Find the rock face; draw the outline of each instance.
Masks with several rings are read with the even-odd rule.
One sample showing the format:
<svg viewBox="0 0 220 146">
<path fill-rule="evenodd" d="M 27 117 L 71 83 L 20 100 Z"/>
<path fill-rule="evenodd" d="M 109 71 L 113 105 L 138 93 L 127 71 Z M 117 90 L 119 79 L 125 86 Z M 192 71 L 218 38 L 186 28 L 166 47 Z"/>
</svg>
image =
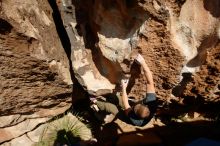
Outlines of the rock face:
<svg viewBox="0 0 220 146">
<path fill-rule="evenodd" d="M 64 81 L 71 83 L 69 68 L 68 59 L 58 37 L 51 15 L 47 16 L 44 12 L 52 13 L 48 3 L 44 4 L 44 3 L 33 1 L 27 1 L 29 2 L 21 1 L 17 2 L 11 1 L 6 1 L 1 3 L 2 14 L 1 23 L 2 27 L 1 28 L 1 96 L 1 113 L 6 115 L 8 113 L 6 112 L 15 113 L 19 111 L 15 108 L 20 108 L 19 113 L 37 112 L 36 107 L 50 106 L 50 102 L 54 104 L 59 104 L 63 101 L 65 102 L 70 97 L 71 91 L 70 87 L 67 86 Z M 56 99 L 60 97 L 66 97 L 60 101 Z M 41 8 L 41 6 L 45 6 L 45 8 Z M 40 102 L 40 105 L 35 105 Z"/>
<path fill-rule="evenodd" d="M 219 20 L 220 16 L 219 7 L 220 1 L 213 1 L 209 3 L 205 0 L 203 1 L 186 1 L 182 7 L 180 12 L 180 16 L 177 18 L 171 16 L 171 31 L 174 43 L 179 47 L 181 52 L 184 56 L 186 61 L 186 65 L 182 72 L 192 72 L 194 68 L 202 65 L 207 57 L 207 50 L 213 48 L 217 44 L 219 37 Z M 170 12 L 172 13 L 172 9 Z"/>
<path fill-rule="evenodd" d="M 212 50 L 219 40 L 219 1 L 213 1 L 211 4 L 206 1 L 178 1 L 180 2 L 154 0 L 148 1 L 138 1 L 134 0 L 128 1 L 111 0 L 103 1 L 86 1 L 88 2 L 73 1 L 73 2 L 66 0 L 58 3 L 63 19 L 71 41 L 72 49 L 72 63 L 75 75 L 79 82 L 90 94 L 101 95 L 117 91 L 117 85 L 122 77 L 126 75 L 130 76 L 129 92 L 129 96 L 141 97 L 146 92 L 145 79 L 142 77 L 140 69 L 137 65 L 133 64 L 133 58 L 132 54 L 138 52 L 142 53 L 154 74 L 158 97 L 165 101 L 172 96 L 180 96 L 185 88 L 187 81 L 185 74 L 190 74 L 195 73 L 206 60 L 208 51 Z"/>
<path fill-rule="evenodd" d="M 187 77 L 183 75 L 182 82 L 179 84 L 181 88 L 174 88 L 174 90 L 179 89 L 177 95 L 182 95 L 180 94 L 184 92 L 185 97 L 189 96 L 197 98 L 197 97 L 201 97 L 207 101 L 214 100 L 219 101 L 219 88 L 216 87 L 219 86 L 219 62 L 217 58 L 219 51 L 219 42 L 220 34 L 219 36 L 220 24 L 220 2 L 216 0 L 209 2 L 207 0 L 199 1 L 191 1 L 187 0 L 181 8 L 180 12 L 179 17 L 175 17 L 171 16 L 170 20 L 170 29 L 172 37 L 172 41 L 179 49 L 185 59 L 184 67 L 182 69 L 181 73 L 185 74 L 188 73 L 194 73 L 193 77 Z M 186 83 L 191 81 L 190 85 L 186 85 Z M 187 90 L 183 91 L 185 89 L 185 85 Z M 173 14 L 172 10 L 169 11 Z M 206 72 L 203 71 L 206 70 Z"/>
<path fill-rule="evenodd" d="M 0 135 L 0 144 L 17 137 L 29 143 L 34 140 L 29 139 L 30 132 L 34 129 L 36 123 L 45 123 L 50 117 L 61 113 L 70 107 L 72 91 L 76 98 L 82 98 L 76 95 L 80 90 L 75 87 L 82 86 L 84 90 L 93 95 L 105 95 L 111 93 L 119 92 L 118 85 L 122 77 L 129 77 L 128 94 L 136 98 L 142 97 L 146 91 L 146 85 L 141 68 L 133 61 L 136 53 L 142 53 L 154 75 L 156 90 L 159 99 L 166 102 L 173 97 L 195 98 L 213 102 L 219 101 L 220 71 L 219 46 L 220 30 L 220 0 L 182 0 L 178 1 L 170 0 L 91 0 L 84 1 L 74 0 L 52 0 L 46 1 L 40 0 L 18 1 L 8 0 L 0 1 L 0 92 L 0 134 L 5 133 L 3 139 Z M 11 134 L 10 129 L 17 129 L 16 126 L 21 127 L 32 118 L 36 119 L 34 126 L 26 127 L 19 133 Z M 10 144 L 15 144 L 17 140 L 15 138 Z M 73 83 L 73 90 L 68 86 Z"/>
<path fill-rule="evenodd" d="M 0 134 L 0 144 L 6 141 L 19 137 L 25 137 L 24 134 L 30 132 L 42 123 L 44 123 L 54 116 L 62 113 L 71 107 L 71 102 L 72 88 L 67 84 L 72 84 L 69 68 L 69 61 L 58 35 L 56 29 L 52 16 L 52 10 L 48 2 L 42 1 L 41 0 L 37 1 L 32 0 L 28 1 L 23 0 L 21 1 L 5 0 L 7 1 L 0 1 L 0 122 Z M 11 145 L 17 145 L 15 143 Z"/>
<path fill-rule="evenodd" d="M 58 1 L 57 4 L 59 6 L 66 30 L 68 34 L 71 44 L 71 55 L 72 65 L 74 72 L 74 74 L 78 81 L 84 88 L 86 90 L 91 94 L 100 95 L 112 92 L 115 87 L 115 85 L 109 81 L 109 79 L 104 76 L 100 70 L 100 66 L 98 66 L 97 62 L 101 63 L 102 60 L 98 59 L 104 59 L 103 57 L 96 48 L 94 43 L 95 43 L 97 37 L 91 32 L 86 31 L 92 31 L 88 23 L 89 19 L 89 6 L 90 1 L 83 6 L 79 2 L 75 4 L 80 6 L 76 7 L 75 8 L 71 1 L 65 0 L 63 1 Z M 108 61 L 113 68 L 115 66 L 109 61 Z M 84 11 L 86 8 L 88 11 Z"/>
</svg>

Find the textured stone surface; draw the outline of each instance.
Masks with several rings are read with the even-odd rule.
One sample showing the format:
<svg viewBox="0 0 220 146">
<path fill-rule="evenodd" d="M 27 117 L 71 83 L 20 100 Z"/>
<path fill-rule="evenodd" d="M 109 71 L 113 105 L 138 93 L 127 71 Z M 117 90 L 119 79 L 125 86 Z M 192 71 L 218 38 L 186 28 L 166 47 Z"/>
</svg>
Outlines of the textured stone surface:
<svg viewBox="0 0 220 146">
<path fill-rule="evenodd" d="M 3 143 L 2 146 L 15 146 L 26 145 L 30 146 L 35 144 L 35 143 L 39 142 L 39 140 L 44 130 L 47 125 L 48 124 L 44 124 L 40 123 L 40 126 L 39 126 L 31 131 L 32 132 L 28 132 L 19 137 L 15 137 L 15 138 L 8 142 Z M 37 121 L 36 119 L 35 121 Z"/>
<path fill-rule="evenodd" d="M 42 134 L 44 129 L 47 125 L 48 124 L 43 124 L 41 125 L 32 131 L 27 133 L 28 138 L 31 140 L 31 141 L 37 143 L 35 142 L 39 142 L 39 140 Z"/>
<path fill-rule="evenodd" d="M 75 75 L 81 85 L 91 94 L 105 94 L 114 91 L 118 91 L 115 87 L 119 82 L 122 77 L 126 74 L 130 75 L 129 96 L 134 96 L 138 98 L 145 94 L 146 91 L 145 80 L 138 66 L 133 63 L 133 55 L 137 52 L 141 52 L 154 74 L 154 78 L 158 96 L 161 100 L 168 100 L 173 96 L 180 96 L 183 92 L 187 83 L 184 73 L 188 74 L 195 73 L 207 58 L 207 52 L 213 49 L 218 42 L 219 38 L 219 1 L 215 1 L 211 4 L 206 1 L 168 1 L 153 0 L 147 1 L 113 1 L 109 0 L 105 1 L 88 1 L 85 3 L 80 3 L 80 1 L 70 1 L 66 0 L 59 3 L 66 26 L 72 41 L 72 58 Z M 72 31 L 69 27 L 71 23 Z"/>
<path fill-rule="evenodd" d="M 133 55 L 138 52 L 143 55 L 154 75 L 157 97 L 165 103 L 170 103 L 171 98 L 178 97 L 178 102 L 182 104 L 182 100 L 190 99 L 187 104 L 196 105 L 196 109 L 199 109 L 197 105 L 219 102 L 220 84 L 220 65 L 219 52 L 220 24 L 219 20 L 220 14 L 219 0 L 210 1 L 206 0 L 183 0 L 179 1 L 169 0 L 164 1 L 160 0 L 105 0 L 101 1 L 95 0 L 80 1 L 76 0 L 64 0 L 50 1 L 37 0 L 21 1 L 5 0 L 0 2 L 0 101 L 0 118 L 1 142 L 12 139 L 8 144 L 16 145 L 25 142 L 30 145 L 30 140 L 36 142 L 38 138 L 37 131 L 25 133 L 32 130 L 36 125 L 38 118 L 49 117 L 62 113 L 71 106 L 71 96 L 73 91 L 74 98 L 81 98 L 86 95 L 78 96 L 79 89 L 74 87 L 81 85 L 89 94 L 98 95 L 121 91 L 116 87 L 122 77 L 129 76 L 130 80 L 128 88 L 128 94 L 138 99 L 146 93 L 146 81 L 141 70 L 137 64 L 133 63 Z M 15 127 L 21 125 L 31 119 L 36 120 L 30 130 L 23 129 L 11 134 Z M 126 132 L 136 131 L 135 127 L 116 121 Z M 70 70 L 75 73 L 72 82 Z M 66 84 L 73 84 L 73 90 Z M 146 128 L 153 125 L 149 124 Z"/>
<path fill-rule="evenodd" d="M 0 38 L 0 46 L 1 74 L 0 72 L 1 80 L 0 86 L 1 94 L 1 102 L 0 115 L 7 115 L 10 111 L 10 114 L 36 112 L 43 108 L 49 107 L 51 108 L 57 105 L 70 107 L 69 106 L 71 99 L 71 88 L 63 81 L 71 82 L 69 68 L 68 59 L 62 46 L 56 31 L 56 29 L 51 16 L 52 11 L 50 8 L 49 4 L 42 1 L 16 1 L 16 2 L 8 0 L 8 1 L 1 2 L 1 23 L 4 27 L 1 29 Z"/>
<path fill-rule="evenodd" d="M 99 2 L 97 1 L 94 5 L 94 23 L 96 23 L 98 28 L 99 28 L 97 31 L 99 40 L 98 45 L 100 49 L 103 56 L 111 61 L 115 63 L 117 62 L 122 63 L 124 59 L 130 59 L 129 57 L 133 49 L 137 47 L 138 36 L 138 32 L 141 27 L 144 27 L 144 23 L 149 17 L 143 9 L 136 3 L 134 3 L 127 8 L 125 3 L 121 2 L 117 2 L 118 6 L 119 4 L 124 6 L 124 8 L 118 7 L 112 4 L 107 6 L 108 2 Z M 107 12 L 106 9 L 110 9 Z"/>
<path fill-rule="evenodd" d="M 26 144 L 24 145 L 29 145 L 30 146 L 34 143 L 26 136 L 26 134 L 22 136 L 12 140 L 13 141 L 11 141 L 7 143 L 3 143 L 2 146 L 20 146 Z"/>
<path fill-rule="evenodd" d="M 0 124 L 1 122 L 0 128 L 5 127 L 11 125 L 15 124 L 13 123 L 18 123 L 22 121 L 23 120 L 25 119 L 21 118 L 21 115 L 17 114 L 16 115 L 2 116 L 0 118 Z"/>
<path fill-rule="evenodd" d="M 27 132 L 28 132 L 34 129 L 38 124 L 46 122 L 49 119 L 47 118 L 41 118 L 39 119 L 29 119 L 14 126 L 8 127 L 3 129 L 2 127 L 0 130 L 1 135 L 0 138 L 0 143 L 5 142 L 3 141 L 7 141 L 20 136 Z"/>
<path fill-rule="evenodd" d="M 84 38 L 83 35 L 86 35 L 85 28 L 86 24 L 89 20 L 87 12 L 78 12 L 78 9 L 82 9 L 80 8 L 75 8 L 72 4 L 72 2 L 68 0 L 63 0 L 65 1 L 58 1 L 57 4 L 59 6 L 65 27 L 71 43 L 71 57 L 72 65 L 75 75 L 75 76 L 80 84 L 91 94 L 93 94 L 98 95 L 113 92 L 112 91 L 115 87 L 115 85 L 111 83 L 108 79 L 103 76 L 98 67 L 97 67 L 94 59 L 95 59 L 93 55 L 95 54 L 99 55 L 95 52 L 93 52 L 90 48 L 94 38 L 90 38 L 92 39 L 88 41 L 85 40 L 88 38 Z M 90 36 L 94 34 L 86 34 Z M 77 22 L 77 21 L 77 20 L 81 22 Z M 81 29 L 82 27 L 82 30 L 78 30 Z M 84 4 L 87 5 L 87 3 Z"/>
<path fill-rule="evenodd" d="M 56 30 L 52 15 L 52 10 L 48 2 L 39 0 L 40 1 L 16 1 L 8 0 L 0 2 L 0 73 L 0 134 L 1 143 L 7 141 L 14 139 L 12 145 L 19 145 L 27 143 L 29 145 L 30 140 L 25 140 L 26 139 L 24 134 L 35 129 L 38 124 L 45 122 L 52 117 L 62 113 L 71 107 L 71 102 L 72 88 L 67 84 L 72 84 L 69 68 L 69 61 Z M 24 137 L 24 141 L 20 139 L 20 137 Z M 18 141 L 14 138 L 19 137 Z"/>
<path fill-rule="evenodd" d="M 186 1 L 182 7 L 180 13 L 180 17 L 176 18 L 171 15 L 171 25 L 170 23 L 172 36 L 174 42 L 180 49 L 180 50 L 184 55 L 186 62 L 186 66 L 184 67 L 182 72 L 191 72 L 195 71 L 195 68 L 198 67 L 204 63 L 207 57 L 207 53 L 208 49 L 212 49 L 217 43 L 219 38 L 220 20 L 219 21 L 220 16 L 219 7 L 220 4 L 218 0 L 215 0 L 210 3 L 205 0 L 203 1 Z M 169 12 L 172 14 L 172 10 Z"/>
</svg>

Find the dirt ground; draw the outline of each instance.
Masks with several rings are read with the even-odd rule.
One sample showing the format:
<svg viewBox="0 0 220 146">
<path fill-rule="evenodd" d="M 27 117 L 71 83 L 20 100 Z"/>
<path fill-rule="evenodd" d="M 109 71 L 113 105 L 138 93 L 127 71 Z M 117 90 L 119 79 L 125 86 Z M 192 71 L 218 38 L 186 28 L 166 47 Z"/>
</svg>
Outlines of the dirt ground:
<svg viewBox="0 0 220 146">
<path fill-rule="evenodd" d="M 147 125 L 143 127 L 133 126 L 126 123 L 119 119 L 117 119 L 113 122 L 109 124 L 104 125 L 96 119 L 93 112 L 89 107 L 89 103 L 84 99 L 84 104 L 79 105 L 79 104 L 74 107 L 74 111 L 78 113 L 85 118 L 87 122 L 90 126 L 93 132 L 94 137 L 98 140 L 97 146 L 122 146 L 126 145 L 131 146 L 148 146 L 146 145 L 153 146 L 175 146 L 177 145 L 182 146 L 192 142 L 200 138 L 204 138 L 216 141 L 220 141 L 219 132 L 220 129 L 219 124 L 219 119 L 215 120 L 208 118 L 198 116 L 196 117 L 185 116 L 185 117 L 170 115 L 158 115 L 150 121 Z"/>
</svg>

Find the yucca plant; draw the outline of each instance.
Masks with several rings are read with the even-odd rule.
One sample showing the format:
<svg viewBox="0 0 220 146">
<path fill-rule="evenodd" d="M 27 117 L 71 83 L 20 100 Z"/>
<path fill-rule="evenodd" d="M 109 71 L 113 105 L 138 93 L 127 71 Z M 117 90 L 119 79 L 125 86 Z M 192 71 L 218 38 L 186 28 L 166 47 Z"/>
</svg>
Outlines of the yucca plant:
<svg viewBox="0 0 220 146">
<path fill-rule="evenodd" d="M 70 113 L 59 119 L 55 120 L 47 125 L 42 134 L 40 140 L 37 144 L 37 146 L 43 146 L 62 145 L 73 145 L 78 143 L 79 141 L 84 140 L 84 141 L 88 140 L 92 138 L 92 134 L 90 129 L 89 126 L 81 122 L 82 118 L 76 115 L 75 116 Z"/>
</svg>

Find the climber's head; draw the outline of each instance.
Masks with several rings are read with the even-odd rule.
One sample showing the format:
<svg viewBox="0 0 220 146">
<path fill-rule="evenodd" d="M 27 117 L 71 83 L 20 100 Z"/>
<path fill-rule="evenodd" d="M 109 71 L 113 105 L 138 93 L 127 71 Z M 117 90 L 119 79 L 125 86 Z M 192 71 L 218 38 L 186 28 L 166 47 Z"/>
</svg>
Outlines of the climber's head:
<svg viewBox="0 0 220 146">
<path fill-rule="evenodd" d="M 149 108 L 145 105 L 141 104 L 138 104 L 134 106 L 134 112 L 138 117 L 143 119 L 149 117 L 150 113 L 150 112 Z"/>
</svg>

